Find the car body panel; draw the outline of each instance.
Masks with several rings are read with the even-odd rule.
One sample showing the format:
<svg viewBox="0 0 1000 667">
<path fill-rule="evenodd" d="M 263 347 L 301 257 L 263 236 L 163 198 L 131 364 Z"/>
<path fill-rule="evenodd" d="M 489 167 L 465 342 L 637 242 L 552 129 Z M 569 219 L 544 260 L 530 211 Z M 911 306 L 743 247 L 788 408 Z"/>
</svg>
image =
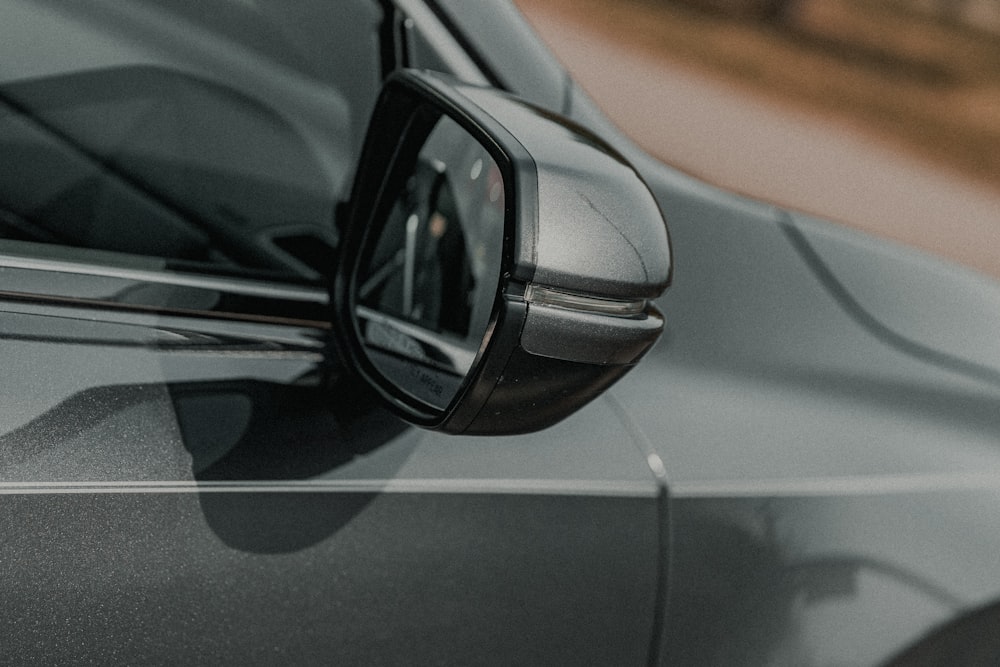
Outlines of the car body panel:
<svg viewBox="0 0 1000 667">
<path fill-rule="evenodd" d="M 0 324 L 4 377 L 0 390 L 0 520 L 7 538 L 1 548 L 4 662 L 255 662 L 285 659 L 301 662 L 556 662 L 597 656 L 606 663 L 643 663 L 651 650 L 662 570 L 662 490 L 614 403 L 598 399 L 583 414 L 536 437 L 449 438 L 416 430 L 389 413 L 339 365 L 331 351 L 326 288 L 235 276 L 189 273 L 169 262 L 99 250 L 69 249 L 11 240 L 0 255 Z M 93 60 L 73 61 L 71 48 L 35 54 L 44 71 L 8 70 L 6 77 L 54 76 L 74 67 L 111 73 L 135 63 L 234 82 L 282 110 L 295 128 L 334 128 L 333 150 L 362 138 L 341 130 L 366 112 L 347 108 L 343 97 L 316 98 L 298 77 L 263 77 L 210 39 L 196 40 L 182 30 L 165 36 L 157 13 L 100 6 L 100 22 L 79 6 L 28 11 L 19 3 L 9 8 L 27 54 L 53 30 L 72 35 Z M 96 154 L 74 126 L 57 124 L 52 136 L 89 160 Z M 325 195 L 331 208 L 351 167 L 321 162 L 332 185 Z M 39 94 L 6 99 L 17 110 L 47 96 L 20 80 L 10 90 Z M 133 31 L 155 37 L 126 49 L 104 48 Z M 49 132 L 50 118 L 32 119 Z"/>
<path fill-rule="evenodd" d="M 165 662 L 232 664 L 285 662 L 324 664 L 330 662 L 397 664 L 474 662 L 484 664 L 584 662 L 635 663 L 646 660 L 653 594 L 645 583 L 657 573 L 648 567 L 656 546 L 635 532 L 635 518 L 656 510 L 638 500 L 518 494 L 332 492 L 326 489 L 274 490 L 201 487 L 181 489 L 141 488 L 5 493 L 0 500 L 0 521 L 9 536 L 1 546 L 6 604 L 0 622 L 5 638 L 4 660 L 12 663 Z M 22 528 L 25 515 L 36 519 L 32 531 Z M 636 577 L 630 585 L 619 579 L 622 570 Z"/>
<path fill-rule="evenodd" d="M 666 338 L 632 375 L 612 390 L 663 459 L 670 490 L 673 544 L 665 657 L 671 664 L 824 664 L 841 659 L 853 665 L 883 662 L 941 622 L 1000 595 L 1000 571 L 993 557 L 997 531 L 988 524 L 1000 485 L 1000 386 L 981 368 L 952 363 L 939 348 L 906 344 L 908 334 L 930 342 L 938 332 L 899 329 L 900 309 L 917 302 L 930 266 L 950 279 L 931 288 L 943 291 L 948 284 L 959 299 L 996 299 L 997 287 L 936 260 L 814 221 L 797 220 L 767 207 L 693 211 L 674 205 L 671 232 L 678 261 L 674 288 L 659 302 L 668 319 Z M 861 267 L 888 264 L 895 270 L 897 300 L 867 301 L 878 326 L 856 312 L 802 251 L 800 233 L 831 255 L 837 250 Z M 975 325 L 988 327 L 995 311 L 983 309 Z M 989 348 L 969 346 L 964 353 L 978 360 Z M 815 578 L 831 578 L 829 594 Z"/>
<path fill-rule="evenodd" d="M 937 625 L 1000 594 L 1000 571 L 991 556 L 996 531 L 983 521 L 1000 488 L 1000 385 L 986 363 L 991 346 L 974 344 L 997 318 L 995 309 L 963 309 L 966 347 L 959 351 L 936 344 L 952 339 L 954 322 L 940 312 L 919 317 L 917 308 L 945 310 L 956 302 L 990 304 L 1000 296 L 998 286 L 919 253 L 766 206 L 696 195 L 654 178 L 650 182 L 668 213 L 677 264 L 674 285 L 658 304 L 668 318 L 666 337 L 632 376 L 612 390 L 662 457 L 671 495 L 671 577 L 664 657 L 670 664 L 830 664 L 873 664 L 887 659 Z M 830 594 L 811 592 L 815 576 L 834 580 Z M 874 283 L 884 265 L 893 285 Z M 734 587 L 721 592 L 719 578 Z M 833 262 L 826 271 L 816 257 Z"/>
<path fill-rule="evenodd" d="M 621 150 L 640 170 L 659 202 L 669 225 L 676 265 L 673 285 L 658 302 L 668 321 L 664 338 L 632 373 L 609 391 L 662 462 L 670 495 L 670 576 L 662 658 L 665 664 L 871 664 L 885 661 L 932 629 L 1000 595 L 996 529 L 991 522 L 1000 493 L 1000 376 L 996 375 L 999 285 L 946 262 L 842 227 L 732 195 L 662 166 L 613 130 L 584 94 L 574 87 L 568 112 Z M 517 60 L 496 47 L 489 53 L 499 72 Z"/>
<path fill-rule="evenodd" d="M 551 429 L 544 438 L 447 438 L 404 425 L 327 362 L 328 328 L 315 321 L 261 316 L 271 288 L 242 281 L 133 268 L 82 275 L 77 264 L 6 257 L 6 299 L 0 311 L 5 377 L 0 404 L 0 522 L 7 536 L 0 550 L 4 599 L 4 660 L 19 662 L 182 661 L 240 663 L 279 660 L 324 662 L 331 656 L 361 663 L 375 656 L 383 663 L 498 661 L 557 662 L 565 656 L 600 656 L 606 662 L 642 662 L 649 652 L 661 563 L 658 531 L 661 491 L 613 405 L 597 400 L 586 418 Z M 282 299 L 324 307 L 325 292 L 287 286 Z M 249 290 L 261 299 L 241 313 L 239 297 Z"/>
<path fill-rule="evenodd" d="M 4 662 L 298 662 L 635 664 L 658 658 L 670 664 L 815 664 L 880 662 L 963 610 L 1000 596 L 996 512 L 1000 500 L 995 331 L 997 287 L 942 262 L 716 189 L 658 164 L 625 139 L 570 80 L 509 3 L 436 0 L 432 5 L 447 30 L 463 32 L 435 57 L 470 49 L 490 79 L 599 133 L 637 165 L 669 223 L 676 264 L 674 285 L 658 304 L 668 318 L 665 338 L 624 380 L 571 418 L 538 434 L 498 438 L 452 437 L 413 429 L 389 414 L 331 360 L 316 291 L 241 290 L 226 280 L 191 282 L 157 265 L 91 275 L 54 262 L 0 261 L 3 382 L 0 388 L 0 500 Z M 944 315 L 955 302 L 963 320 Z"/>
</svg>

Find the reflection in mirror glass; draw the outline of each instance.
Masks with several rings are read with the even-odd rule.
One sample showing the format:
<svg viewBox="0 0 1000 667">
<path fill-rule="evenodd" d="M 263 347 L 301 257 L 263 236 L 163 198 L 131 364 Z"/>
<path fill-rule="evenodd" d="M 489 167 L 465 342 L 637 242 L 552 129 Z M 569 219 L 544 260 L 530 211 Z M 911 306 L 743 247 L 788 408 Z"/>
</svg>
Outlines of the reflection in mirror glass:
<svg viewBox="0 0 1000 667">
<path fill-rule="evenodd" d="M 435 125 L 419 152 L 412 167 L 402 180 L 387 215 L 370 235 L 372 245 L 357 277 L 356 317 L 367 356 L 382 375 L 412 396 L 436 408 L 446 408 L 471 370 L 486 333 L 496 300 L 502 253 L 505 202 L 503 177 L 496 162 L 474 137 L 445 115 Z"/>
</svg>

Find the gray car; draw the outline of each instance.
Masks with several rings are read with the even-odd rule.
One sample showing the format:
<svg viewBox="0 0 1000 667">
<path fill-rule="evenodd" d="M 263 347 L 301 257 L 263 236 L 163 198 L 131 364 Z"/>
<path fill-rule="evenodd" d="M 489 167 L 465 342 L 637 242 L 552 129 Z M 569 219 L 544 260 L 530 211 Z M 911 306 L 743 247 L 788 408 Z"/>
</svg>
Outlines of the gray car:
<svg viewBox="0 0 1000 667">
<path fill-rule="evenodd" d="M 0 11 L 0 597 L 0 662 L 14 664 L 199 663 L 745 665 L 996 663 L 1000 650 L 1000 346 L 1000 287 L 995 283 L 937 259 L 818 220 L 716 189 L 645 156 L 613 127 L 549 54 L 507 0 L 180 1 L 8 0 Z"/>
</svg>

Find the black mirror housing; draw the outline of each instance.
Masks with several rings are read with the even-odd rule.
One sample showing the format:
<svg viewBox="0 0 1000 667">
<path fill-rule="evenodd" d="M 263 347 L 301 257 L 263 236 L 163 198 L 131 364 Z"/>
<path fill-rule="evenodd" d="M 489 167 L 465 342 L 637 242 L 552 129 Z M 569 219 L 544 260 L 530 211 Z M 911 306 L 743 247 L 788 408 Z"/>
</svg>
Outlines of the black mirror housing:
<svg viewBox="0 0 1000 667">
<path fill-rule="evenodd" d="M 667 229 L 653 196 L 627 161 L 590 132 L 496 90 L 462 84 L 434 74 L 404 71 L 388 78 L 370 124 L 349 205 L 341 256 L 333 284 L 334 326 L 341 353 L 399 414 L 416 425 L 452 433 L 507 434 L 540 430 L 568 416 L 624 375 L 650 348 L 662 332 L 663 318 L 651 302 L 669 285 L 672 267 Z"/>
</svg>

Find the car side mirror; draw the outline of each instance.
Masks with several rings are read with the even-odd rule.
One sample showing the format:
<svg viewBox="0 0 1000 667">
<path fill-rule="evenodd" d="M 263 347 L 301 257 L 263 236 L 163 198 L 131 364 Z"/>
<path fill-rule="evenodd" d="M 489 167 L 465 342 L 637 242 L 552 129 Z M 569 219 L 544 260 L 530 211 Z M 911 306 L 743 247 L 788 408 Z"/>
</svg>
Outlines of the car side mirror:
<svg viewBox="0 0 1000 667">
<path fill-rule="evenodd" d="M 403 417 L 414 424 L 451 433 L 506 434 L 540 430 L 568 416 L 624 375 L 647 352 L 662 332 L 663 318 L 650 301 L 666 289 L 671 275 L 670 248 L 665 224 L 652 194 L 626 160 L 588 131 L 495 90 L 465 85 L 433 74 L 404 71 L 389 77 L 373 113 L 347 212 L 345 235 L 333 287 L 337 341 L 349 364 Z"/>
</svg>

